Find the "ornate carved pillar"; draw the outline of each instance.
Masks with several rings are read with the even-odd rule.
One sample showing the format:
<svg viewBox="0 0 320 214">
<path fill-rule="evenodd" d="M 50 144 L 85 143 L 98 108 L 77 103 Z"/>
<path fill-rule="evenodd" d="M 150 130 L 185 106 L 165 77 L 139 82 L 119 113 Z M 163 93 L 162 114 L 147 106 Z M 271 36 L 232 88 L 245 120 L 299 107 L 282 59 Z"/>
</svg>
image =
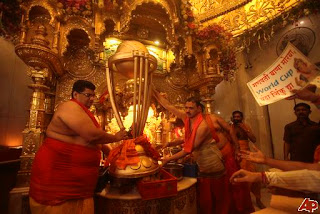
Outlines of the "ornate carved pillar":
<svg viewBox="0 0 320 214">
<path fill-rule="evenodd" d="M 53 34 L 52 50 L 56 53 L 58 53 L 58 45 L 60 37 L 60 21 L 57 21 L 55 28 L 55 30 Z"/>
<path fill-rule="evenodd" d="M 47 127 L 50 122 L 53 115 L 55 106 L 54 107 L 55 101 L 55 93 L 50 91 L 45 93 L 45 112 L 44 127 L 45 131 Z"/>
<path fill-rule="evenodd" d="M 35 34 L 30 34 L 27 31 L 27 37 L 31 35 L 30 43 L 26 43 L 29 39 L 24 39 L 24 35 L 21 35 L 20 42 L 15 48 L 17 54 L 30 68 L 28 74 L 34 82 L 28 86 L 33 90 L 31 99 L 29 120 L 25 128 L 22 133 L 23 136 L 21 162 L 20 170 L 17 176 L 17 184 L 10 193 L 9 208 L 9 213 L 15 214 L 22 213 L 28 213 L 29 205 L 28 201 L 29 183 L 32 163 L 36 152 L 39 148 L 45 135 L 45 130 L 53 112 L 54 106 L 54 94 L 56 83 L 56 77 L 62 76 L 64 73 L 64 68 L 60 58 L 56 50 L 52 50 L 56 46 L 55 42 L 59 40 L 57 33 L 51 36 L 53 43 L 51 47 L 47 37 L 46 25 L 39 24 L 35 30 Z M 25 22 L 26 30 L 30 32 L 30 22 L 26 15 Z M 57 24 L 55 30 L 59 29 L 59 24 Z"/>
<path fill-rule="evenodd" d="M 192 39 L 191 35 L 188 35 L 186 39 L 186 42 L 187 52 L 189 55 L 193 54 L 192 45 Z"/>
<path fill-rule="evenodd" d="M 19 42 L 20 44 L 24 44 L 26 39 L 26 35 L 27 27 L 25 23 L 25 19 L 24 17 L 26 16 L 22 15 L 21 22 L 21 27 L 20 38 Z"/>
<path fill-rule="evenodd" d="M 45 126 L 45 115 L 46 111 L 45 98 L 45 92 L 49 90 L 49 87 L 45 85 L 46 78 L 48 77 L 48 69 L 35 70 L 37 69 L 30 69 L 30 71 L 28 74 L 32 79 L 34 83 L 29 85 L 29 86 L 33 91 L 30 106 L 30 111 L 29 120 L 25 129 L 22 133 L 23 135 L 23 148 L 21 157 L 21 163 L 20 170 L 17 177 L 17 187 L 25 187 L 29 186 L 29 182 L 31 170 L 31 166 L 36 152 L 41 144 L 44 136 Z"/>
</svg>

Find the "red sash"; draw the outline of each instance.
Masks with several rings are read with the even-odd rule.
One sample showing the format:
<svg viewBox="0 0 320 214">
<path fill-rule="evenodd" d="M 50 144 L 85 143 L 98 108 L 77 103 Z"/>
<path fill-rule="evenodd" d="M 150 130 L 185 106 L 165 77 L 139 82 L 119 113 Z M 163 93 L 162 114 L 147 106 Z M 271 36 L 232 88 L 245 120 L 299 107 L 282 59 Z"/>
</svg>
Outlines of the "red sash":
<svg viewBox="0 0 320 214">
<path fill-rule="evenodd" d="M 213 123 L 209 114 L 206 114 L 205 117 L 205 119 L 208 125 L 212 135 L 213 139 L 218 143 L 220 140 L 217 134 L 216 133 Z"/>
<path fill-rule="evenodd" d="M 99 124 L 92 113 L 91 113 L 87 107 L 86 107 L 81 103 L 75 99 L 72 99 L 70 100 L 76 103 L 85 111 L 92 121 L 97 128 L 100 128 L 100 125 Z"/>
<path fill-rule="evenodd" d="M 30 183 L 30 196 L 36 201 L 41 204 L 48 205 L 56 205 L 71 199 L 89 198 L 93 196 L 99 173 L 100 154 L 100 150 L 97 149 L 75 144 L 62 142 L 58 140 L 50 138 L 46 138 L 37 153 L 33 162 Z M 80 105 L 92 120 L 96 127 L 100 127 L 98 123 L 91 112 L 83 105 L 76 100 L 72 99 L 75 102 Z"/>
<path fill-rule="evenodd" d="M 185 126 L 185 136 L 184 151 L 189 153 L 193 151 L 193 147 L 196 134 L 198 128 L 203 119 L 203 117 L 201 113 L 199 113 L 195 118 L 195 120 L 193 124 L 193 128 L 194 129 L 190 130 L 190 119 L 191 118 L 187 117 L 184 122 Z"/>
</svg>

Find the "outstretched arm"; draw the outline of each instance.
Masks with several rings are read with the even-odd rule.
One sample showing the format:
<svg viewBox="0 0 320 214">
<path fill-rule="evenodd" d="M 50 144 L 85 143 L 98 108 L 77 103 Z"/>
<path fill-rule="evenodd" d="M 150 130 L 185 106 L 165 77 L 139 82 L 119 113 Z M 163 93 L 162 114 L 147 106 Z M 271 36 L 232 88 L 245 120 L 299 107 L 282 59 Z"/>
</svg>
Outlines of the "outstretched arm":
<svg viewBox="0 0 320 214">
<path fill-rule="evenodd" d="M 178 109 L 171 104 L 164 96 L 160 94 L 157 90 L 153 89 L 153 95 L 162 106 L 169 111 L 179 118 L 183 120 L 185 119 L 187 115 L 186 114 L 185 112 Z"/>
<path fill-rule="evenodd" d="M 181 150 L 181 151 L 177 153 L 172 156 L 168 157 L 164 157 L 162 160 L 162 165 L 165 165 L 169 162 L 173 160 L 176 160 L 181 158 L 184 157 L 189 154 L 190 153 L 188 153 L 183 150 Z"/>
<path fill-rule="evenodd" d="M 292 92 L 296 94 L 288 98 L 287 99 L 289 100 L 297 98 L 303 100 L 310 101 L 315 104 L 317 108 L 320 108 L 320 95 L 315 93 L 317 87 L 314 85 L 311 84 L 301 89 L 293 89 Z"/>
<path fill-rule="evenodd" d="M 320 192 L 320 172 L 312 170 L 302 170 L 286 172 L 267 172 L 263 173 L 257 172 L 252 172 L 245 170 L 241 169 L 233 174 L 230 179 L 230 182 L 234 183 L 247 182 L 251 183 L 256 182 L 262 182 L 270 186 L 274 186 L 283 188 L 288 189 L 300 191 Z"/>
<path fill-rule="evenodd" d="M 168 142 L 163 144 L 162 148 L 171 147 L 183 144 L 184 143 L 184 139 L 176 139 L 176 140 Z"/>
<path fill-rule="evenodd" d="M 241 151 L 241 158 L 257 163 L 263 164 L 286 171 L 299 170 L 304 169 L 315 170 L 320 171 L 320 164 L 318 163 L 307 163 L 295 161 L 286 161 L 273 159 L 265 156 L 257 147 L 253 145 L 254 152 L 246 151 Z"/>
<path fill-rule="evenodd" d="M 116 142 L 123 139 L 127 139 L 127 133 L 124 129 L 119 131 L 115 135 L 109 134 L 105 132 L 101 129 L 96 127 L 91 120 L 87 114 L 75 103 L 70 101 L 60 105 L 56 113 L 56 117 L 63 123 L 71 130 L 78 135 L 88 142 L 92 144 L 104 144 L 112 142 Z M 50 124 L 47 131 L 47 132 L 58 135 L 59 134 L 50 129 Z"/>
</svg>

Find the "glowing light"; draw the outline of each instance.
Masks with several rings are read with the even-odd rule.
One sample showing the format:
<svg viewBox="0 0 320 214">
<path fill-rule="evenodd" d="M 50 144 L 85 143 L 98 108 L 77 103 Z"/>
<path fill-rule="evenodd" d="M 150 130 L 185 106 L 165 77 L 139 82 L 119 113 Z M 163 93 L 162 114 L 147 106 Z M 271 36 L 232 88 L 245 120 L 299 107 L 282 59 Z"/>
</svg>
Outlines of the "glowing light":
<svg viewBox="0 0 320 214">
<path fill-rule="evenodd" d="M 118 44 L 121 42 L 117 39 L 112 38 L 109 40 L 108 41 L 110 45 Z"/>
<path fill-rule="evenodd" d="M 300 21 L 301 26 L 303 23 L 304 25 L 304 21 Z"/>
<path fill-rule="evenodd" d="M 154 110 L 150 107 L 148 111 L 148 114 L 146 123 L 144 129 L 144 133 L 150 141 L 151 142 L 155 143 L 155 135 L 157 127 L 159 127 L 159 126 L 161 122 L 161 115 L 160 113 L 158 117 L 155 116 Z M 129 130 L 132 125 L 133 121 L 133 105 L 129 107 L 128 111 L 128 115 L 124 118 L 123 123 L 127 131 Z M 108 130 L 113 134 L 120 130 L 118 126 L 115 118 L 112 118 L 111 122 L 108 125 L 107 131 Z"/>
<path fill-rule="evenodd" d="M 160 43 L 157 39 L 154 43 L 157 45 L 161 44 Z"/>
<path fill-rule="evenodd" d="M 218 111 L 217 114 L 220 114 L 220 111 Z"/>
<path fill-rule="evenodd" d="M 6 140 L 5 146 L 12 147 L 16 147 L 21 146 L 23 138 L 22 140 L 22 136 L 16 136 L 12 135 L 14 136 L 8 136 L 7 138 L 7 142 Z"/>
<path fill-rule="evenodd" d="M 104 47 L 108 48 L 113 47 L 113 48 L 117 48 L 117 47 L 121 42 L 122 41 L 116 38 L 106 38 L 105 42 L 103 43 Z"/>
</svg>

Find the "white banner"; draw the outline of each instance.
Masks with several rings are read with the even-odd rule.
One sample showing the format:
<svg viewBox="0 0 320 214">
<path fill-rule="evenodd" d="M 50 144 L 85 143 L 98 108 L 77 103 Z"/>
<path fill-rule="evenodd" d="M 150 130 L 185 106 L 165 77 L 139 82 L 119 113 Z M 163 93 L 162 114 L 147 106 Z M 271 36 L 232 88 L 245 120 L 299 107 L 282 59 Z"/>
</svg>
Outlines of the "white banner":
<svg viewBox="0 0 320 214">
<path fill-rule="evenodd" d="M 290 43 L 288 43 L 287 47 L 273 64 L 261 74 L 249 82 L 247 84 L 253 95 L 260 106 L 267 105 L 293 95 L 291 91 L 293 89 L 299 89 L 306 86 L 310 83 L 314 84 L 317 79 L 316 77 L 320 75 L 320 70 L 305 56 L 293 45 Z"/>
</svg>

